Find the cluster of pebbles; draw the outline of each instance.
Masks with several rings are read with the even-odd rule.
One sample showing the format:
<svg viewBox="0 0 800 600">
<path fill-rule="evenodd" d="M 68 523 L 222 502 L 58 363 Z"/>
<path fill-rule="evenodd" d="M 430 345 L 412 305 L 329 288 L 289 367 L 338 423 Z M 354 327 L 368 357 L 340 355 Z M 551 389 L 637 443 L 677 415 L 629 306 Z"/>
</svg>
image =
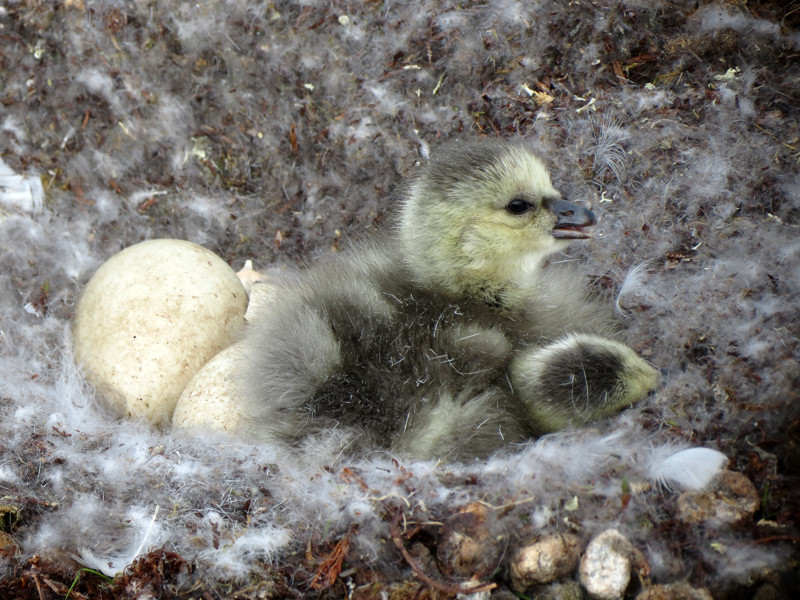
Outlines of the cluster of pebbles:
<svg viewBox="0 0 800 600">
<path fill-rule="evenodd" d="M 542 535 L 517 546 L 506 559 L 511 588 L 518 596 L 540 599 L 580 599 L 585 597 L 601 600 L 633 597 L 637 600 L 712 600 L 712 591 L 704 587 L 694 587 L 684 580 L 661 585 L 652 583 L 650 567 L 643 548 L 639 547 L 618 529 L 612 526 L 597 532 L 587 540 L 579 530 Z M 446 523 L 442 530 L 437 558 L 443 570 L 462 577 L 490 574 L 503 560 L 502 556 L 506 548 L 501 536 L 492 535 L 490 510 L 480 504 L 473 504 L 458 513 Z M 754 484 L 740 473 L 724 470 L 704 490 L 683 492 L 676 499 L 676 518 L 684 524 L 712 529 L 749 522 L 759 507 L 759 499 Z M 452 522 L 464 522 L 466 515 L 470 516 L 468 527 L 452 527 Z M 482 595 L 489 599 L 489 591 L 464 596 L 478 599 Z"/>
</svg>

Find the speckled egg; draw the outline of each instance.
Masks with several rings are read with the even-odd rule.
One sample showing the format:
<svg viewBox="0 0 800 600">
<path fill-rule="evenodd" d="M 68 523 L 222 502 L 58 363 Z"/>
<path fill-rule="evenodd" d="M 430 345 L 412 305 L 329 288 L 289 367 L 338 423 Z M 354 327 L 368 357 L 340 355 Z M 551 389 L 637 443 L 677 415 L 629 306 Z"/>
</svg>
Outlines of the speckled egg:
<svg viewBox="0 0 800 600">
<path fill-rule="evenodd" d="M 78 303 L 73 328 L 75 359 L 105 402 L 121 416 L 139 417 L 157 426 L 168 424 L 182 391 L 204 364 L 236 339 L 241 329 L 248 300 L 246 292 L 234 271 L 216 254 L 196 244 L 181 240 L 159 239 L 140 243 L 121 251 L 102 265 L 89 281 Z"/>
<path fill-rule="evenodd" d="M 241 407 L 241 393 L 236 376 L 236 371 L 241 361 L 242 347 L 238 343 L 222 351 L 208 362 L 194 377 L 183 391 L 175 408 L 172 421 L 173 427 L 188 429 L 207 429 L 228 432 L 232 432 L 242 424 L 243 418 Z"/>
</svg>

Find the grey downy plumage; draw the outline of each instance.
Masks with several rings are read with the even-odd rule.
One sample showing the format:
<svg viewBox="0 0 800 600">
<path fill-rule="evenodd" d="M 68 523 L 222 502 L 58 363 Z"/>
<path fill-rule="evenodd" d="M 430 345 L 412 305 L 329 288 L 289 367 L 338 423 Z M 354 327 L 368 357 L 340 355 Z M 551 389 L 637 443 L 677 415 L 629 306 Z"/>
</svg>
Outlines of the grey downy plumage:
<svg viewBox="0 0 800 600">
<path fill-rule="evenodd" d="M 540 159 L 522 144 L 488 140 L 452 144 L 439 148 L 419 175 L 398 193 L 396 223 L 371 242 L 318 263 L 283 285 L 267 309 L 248 329 L 242 380 L 249 429 L 259 438 L 302 448 L 334 434 L 352 452 L 381 448 L 417 458 L 484 456 L 502 446 L 608 416 L 644 397 L 658 382 L 657 371 L 616 339 L 611 307 L 589 296 L 578 271 L 545 264 L 548 257 L 575 240 L 589 238 L 586 228 L 596 223 L 592 211 L 561 199 Z"/>
</svg>

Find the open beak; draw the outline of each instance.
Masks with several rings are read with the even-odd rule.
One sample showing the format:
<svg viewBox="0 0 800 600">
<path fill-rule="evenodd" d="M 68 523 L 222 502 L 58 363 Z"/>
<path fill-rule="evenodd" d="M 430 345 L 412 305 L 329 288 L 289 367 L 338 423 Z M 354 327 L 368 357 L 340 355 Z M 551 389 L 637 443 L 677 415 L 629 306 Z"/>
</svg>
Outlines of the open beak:
<svg viewBox="0 0 800 600">
<path fill-rule="evenodd" d="M 551 235 L 556 238 L 565 239 L 587 239 L 592 236 L 589 232 L 584 231 L 584 227 L 590 227 L 596 224 L 597 220 L 593 212 L 590 210 L 564 200 L 557 200 L 548 207 L 557 217 L 557 221 L 552 230 Z"/>
</svg>

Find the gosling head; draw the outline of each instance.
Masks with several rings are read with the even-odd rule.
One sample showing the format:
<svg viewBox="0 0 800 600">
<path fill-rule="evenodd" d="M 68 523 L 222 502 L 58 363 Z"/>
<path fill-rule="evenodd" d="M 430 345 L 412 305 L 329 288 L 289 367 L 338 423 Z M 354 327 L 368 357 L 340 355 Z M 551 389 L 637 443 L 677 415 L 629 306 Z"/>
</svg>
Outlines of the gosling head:
<svg viewBox="0 0 800 600">
<path fill-rule="evenodd" d="M 596 223 L 595 215 L 589 210 L 564 200 L 552 184 L 542 161 L 526 147 L 500 141 L 485 140 L 473 143 L 451 144 L 440 149 L 417 180 L 412 183 L 400 209 L 399 234 L 408 268 L 418 284 L 459 297 L 468 297 L 492 304 L 503 304 L 550 255 L 566 247 L 571 241 L 591 237 L 584 229 Z"/>
</svg>

